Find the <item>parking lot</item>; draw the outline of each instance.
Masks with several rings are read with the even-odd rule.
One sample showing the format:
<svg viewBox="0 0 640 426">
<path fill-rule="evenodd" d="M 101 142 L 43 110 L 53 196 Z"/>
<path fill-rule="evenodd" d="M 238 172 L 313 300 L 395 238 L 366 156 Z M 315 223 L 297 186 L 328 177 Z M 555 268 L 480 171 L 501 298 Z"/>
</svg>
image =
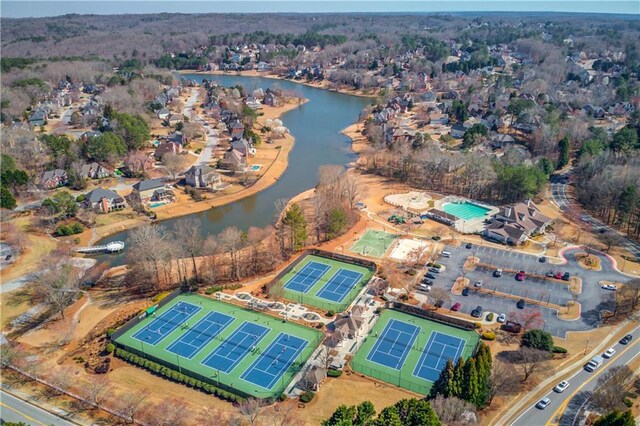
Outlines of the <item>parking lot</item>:
<svg viewBox="0 0 640 426">
<path fill-rule="evenodd" d="M 564 338 L 568 331 L 583 331 L 597 327 L 600 322 L 600 311 L 609 308 L 613 299 L 614 293 L 600 288 L 599 281 L 603 280 L 624 282 L 629 279 L 612 268 L 606 257 L 600 256 L 603 269 L 597 272 L 585 270 L 578 265 L 575 256 L 576 250 L 568 251 L 566 264 L 553 264 L 547 259 L 541 263 L 539 256 L 522 253 L 507 248 L 503 249 L 475 245 L 470 248 L 448 246 L 443 250 L 452 254 L 449 258 L 442 257 L 437 261 L 446 266 L 446 270 L 436 275 L 433 288 L 443 288 L 450 291 L 456 279 L 463 275 L 463 266 L 468 256 L 477 256 L 481 263 L 487 264 L 493 267 L 527 272 L 527 277 L 522 281 L 516 281 L 514 273 L 506 272 L 500 277 L 493 277 L 493 269 L 479 267 L 465 274 L 469 281 L 470 291 L 468 296 L 450 294 L 452 305 L 458 301 L 461 305 L 460 312 L 468 314 L 478 305 L 483 307 L 485 316 L 488 312 L 505 313 L 508 321 L 510 313 L 517 311 L 516 303 L 518 298 L 532 299 L 541 302 L 530 306 L 540 310 L 544 319 L 543 328 L 556 336 Z M 544 306 L 550 304 L 565 306 L 575 297 L 569 291 L 568 282 L 560 280 L 556 281 L 530 277 L 529 274 L 544 275 L 549 271 L 565 273 L 582 278 L 582 292 L 574 298 L 582 305 L 581 318 L 574 321 L 568 321 L 558 318 L 556 310 Z M 476 291 L 474 285 L 477 281 L 482 281 L 482 288 L 489 291 Z M 512 298 L 492 293 L 492 291 L 509 294 Z"/>
</svg>

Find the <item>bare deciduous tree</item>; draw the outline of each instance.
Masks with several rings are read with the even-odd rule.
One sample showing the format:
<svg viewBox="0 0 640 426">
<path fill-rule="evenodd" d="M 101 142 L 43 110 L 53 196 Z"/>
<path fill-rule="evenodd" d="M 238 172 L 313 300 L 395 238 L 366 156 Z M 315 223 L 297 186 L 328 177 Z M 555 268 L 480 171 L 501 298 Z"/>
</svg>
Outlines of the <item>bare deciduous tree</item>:
<svg viewBox="0 0 640 426">
<path fill-rule="evenodd" d="M 514 366 L 511 364 L 503 362 L 499 360 L 494 360 L 492 365 L 491 374 L 488 387 L 488 399 L 487 404 L 490 405 L 495 396 L 509 395 L 518 392 L 520 385 Z"/>
<path fill-rule="evenodd" d="M 521 381 L 524 383 L 533 375 L 538 372 L 549 368 L 549 363 L 550 355 L 548 352 L 526 347 L 522 347 L 519 349 L 511 353 L 510 357 L 512 361 L 522 373 L 523 377 Z"/>
<path fill-rule="evenodd" d="M 248 422 L 252 426 L 257 425 L 263 407 L 263 403 L 261 400 L 254 398 L 248 398 L 238 403 L 238 409 L 240 413 Z"/>
<path fill-rule="evenodd" d="M 187 164 L 187 159 L 183 156 L 178 154 L 172 153 L 167 153 L 162 156 L 162 163 L 169 173 L 171 177 L 171 179 L 175 180 L 177 175 L 184 170 Z"/>
<path fill-rule="evenodd" d="M 243 233 L 237 228 L 232 226 L 226 228 L 220 233 L 218 238 L 220 246 L 225 252 L 229 254 L 231 261 L 231 274 L 235 280 L 240 280 L 242 277 L 241 269 L 239 263 L 238 251 L 243 247 Z"/>
<path fill-rule="evenodd" d="M 633 377 L 633 372 L 626 364 L 621 366 L 615 366 L 608 369 L 598 378 L 598 385 L 596 389 L 593 393 L 590 399 L 590 404 L 594 407 L 603 412 L 608 412 L 622 407 L 623 399 L 630 387 Z"/>
<path fill-rule="evenodd" d="M 446 398 L 439 393 L 435 398 L 429 401 L 429 403 L 442 423 L 448 425 L 468 425 L 477 423 L 477 417 L 475 405 L 456 397 L 450 397 Z"/>
<path fill-rule="evenodd" d="M 116 403 L 117 409 L 120 414 L 130 421 L 134 422 L 138 413 L 139 413 L 142 407 L 142 403 L 145 401 L 148 396 L 147 390 L 143 390 L 138 392 L 125 392 Z"/>
<path fill-rule="evenodd" d="M 174 238 L 182 248 L 185 253 L 191 258 L 194 276 L 196 281 L 199 281 L 199 277 L 198 272 L 196 258 L 202 255 L 204 248 L 204 239 L 200 227 L 200 221 L 193 219 L 182 219 L 176 222 L 174 230 Z"/>
</svg>

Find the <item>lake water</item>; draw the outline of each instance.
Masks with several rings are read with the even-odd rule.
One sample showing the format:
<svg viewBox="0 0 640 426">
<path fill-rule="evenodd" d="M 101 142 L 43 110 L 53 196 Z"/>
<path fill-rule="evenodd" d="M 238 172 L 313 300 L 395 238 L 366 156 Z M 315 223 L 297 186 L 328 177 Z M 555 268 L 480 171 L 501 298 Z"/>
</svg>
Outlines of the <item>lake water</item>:
<svg viewBox="0 0 640 426">
<path fill-rule="evenodd" d="M 302 192 L 315 186 L 319 167 L 326 164 L 345 165 L 356 160 L 356 155 L 351 149 L 350 139 L 340 133 L 345 128 L 355 122 L 363 108 L 370 103 L 370 99 L 315 88 L 291 82 L 264 78 L 227 75 L 218 76 L 187 75 L 183 77 L 201 82 L 205 79 L 217 82 L 223 86 L 243 85 L 248 92 L 258 88 L 266 89 L 276 84 L 283 89 L 291 89 L 296 91 L 309 102 L 285 114 L 282 118 L 284 124 L 295 138 L 294 148 L 289 155 L 289 164 L 287 169 L 277 182 L 268 188 L 254 195 L 229 204 L 179 218 L 158 222 L 170 228 L 180 218 L 197 218 L 201 223 L 202 232 L 207 235 L 220 233 L 225 227 L 234 226 L 246 231 L 250 226 L 263 227 L 271 223 L 275 214 L 275 202 L 280 199 L 289 199 Z M 126 251 L 122 254 L 96 256 L 99 262 L 105 261 L 114 266 L 125 263 Z M 122 231 L 98 242 L 103 244 L 113 241 L 127 241 L 128 231 Z"/>
</svg>

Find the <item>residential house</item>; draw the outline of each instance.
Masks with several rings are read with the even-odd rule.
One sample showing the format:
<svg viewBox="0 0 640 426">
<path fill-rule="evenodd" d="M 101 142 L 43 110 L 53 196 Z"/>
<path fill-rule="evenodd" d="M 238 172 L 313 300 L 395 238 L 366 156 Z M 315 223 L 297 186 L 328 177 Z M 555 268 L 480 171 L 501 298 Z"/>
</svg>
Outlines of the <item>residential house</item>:
<svg viewBox="0 0 640 426">
<path fill-rule="evenodd" d="M 61 169 L 54 169 L 56 170 L 45 171 L 41 176 L 40 182 L 40 186 L 45 189 L 53 189 L 62 186 L 66 185 L 68 182 L 68 176 L 66 171 Z"/>
<path fill-rule="evenodd" d="M 272 89 L 267 89 L 264 96 L 263 103 L 266 105 L 270 106 L 277 107 L 281 105 L 281 101 L 274 91 L 270 90 Z"/>
<path fill-rule="evenodd" d="M 127 169 L 128 175 L 138 176 L 143 174 L 147 171 L 153 169 L 155 160 L 154 156 L 141 151 L 137 151 L 128 154 L 124 161 L 125 168 Z"/>
<path fill-rule="evenodd" d="M 262 104 L 257 98 L 253 97 L 247 97 L 245 101 L 246 106 L 247 106 L 252 109 L 260 109 L 262 106 Z"/>
<path fill-rule="evenodd" d="M 106 213 L 117 210 L 120 210 L 126 207 L 126 202 L 123 197 L 122 197 L 112 190 L 101 188 L 97 188 L 86 194 L 85 203 L 86 206 L 96 211 Z"/>
<path fill-rule="evenodd" d="M 175 131 L 171 133 L 166 137 L 166 141 L 178 144 L 182 146 L 186 145 L 187 141 L 187 139 L 184 133 L 177 131 Z"/>
<path fill-rule="evenodd" d="M 160 161 L 164 155 L 168 153 L 175 154 L 180 154 L 183 150 L 181 145 L 177 143 L 173 142 L 163 142 L 159 144 L 154 153 L 154 156 L 157 161 Z"/>
<path fill-rule="evenodd" d="M 594 106 L 590 104 L 588 104 L 583 107 L 583 109 L 588 115 L 593 117 L 597 119 L 604 119 L 605 115 L 605 111 L 602 107 Z"/>
<path fill-rule="evenodd" d="M 101 165 L 95 162 L 91 163 L 82 165 L 81 169 L 80 174 L 83 179 L 101 179 L 107 177 L 112 173 Z"/>
<path fill-rule="evenodd" d="M 463 138 L 465 133 L 466 133 L 467 129 L 462 123 L 455 123 L 451 128 L 450 133 L 453 138 L 455 138 L 459 139 Z"/>
<path fill-rule="evenodd" d="M 91 100 L 81 107 L 80 111 L 83 116 L 98 116 L 101 112 L 99 104 L 95 100 Z"/>
<path fill-rule="evenodd" d="M 168 108 L 162 108 L 156 112 L 157 117 L 161 120 L 166 120 L 169 116 L 171 114 Z"/>
<path fill-rule="evenodd" d="M 262 72 L 271 70 L 271 65 L 263 61 L 259 61 L 261 62 L 258 62 L 256 69 L 258 72 Z"/>
<path fill-rule="evenodd" d="M 494 149 L 501 148 L 511 145 L 515 143 L 515 139 L 511 135 L 507 134 L 496 134 L 492 139 L 491 145 Z"/>
<path fill-rule="evenodd" d="M 232 139 L 238 139 L 242 137 L 244 133 L 244 125 L 238 120 L 237 120 L 233 122 L 228 126 L 228 129 Z"/>
<path fill-rule="evenodd" d="M 221 183 L 221 176 L 212 168 L 206 165 L 200 164 L 201 165 L 192 166 L 185 174 L 185 180 L 186 184 L 196 188 L 208 188 L 212 189 L 216 186 Z"/>
<path fill-rule="evenodd" d="M 184 121 L 184 117 L 180 114 L 171 114 L 165 119 L 165 123 L 169 126 L 173 127 L 177 125 L 179 122 L 183 122 Z"/>
<path fill-rule="evenodd" d="M 247 165 L 247 161 L 246 157 L 240 151 L 233 149 L 226 152 L 223 158 L 220 163 L 222 168 L 233 171 L 242 171 L 246 169 Z"/>
<path fill-rule="evenodd" d="M 80 139 L 84 142 L 86 142 L 91 139 L 102 136 L 102 132 L 98 130 L 94 131 L 87 131 L 81 134 Z"/>
<path fill-rule="evenodd" d="M 47 123 L 48 115 L 46 109 L 42 108 L 37 108 L 28 118 L 29 124 L 33 126 L 42 126 L 46 124 Z"/>
<path fill-rule="evenodd" d="M 491 239 L 508 244 L 516 245 L 521 243 L 533 233 L 543 233 L 548 225 L 551 223 L 551 219 L 542 214 L 535 204 L 530 199 L 524 202 L 502 208 L 493 218 L 491 225 L 485 229 L 484 235 Z"/>
<path fill-rule="evenodd" d="M 250 155 L 255 155 L 256 151 L 251 145 L 247 139 L 242 138 L 240 139 L 236 139 L 230 142 L 231 149 L 237 150 L 247 157 Z"/>
<path fill-rule="evenodd" d="M 131 195 L 134 200 L 144 203 L 153 202 L 172 202 L 175 196 L 172 190 L 166 189 L 162 178 L 157 178 L 155 179 L 149 179 L 138 182 L 133 185 L 133 191 Z"/>
</svg>

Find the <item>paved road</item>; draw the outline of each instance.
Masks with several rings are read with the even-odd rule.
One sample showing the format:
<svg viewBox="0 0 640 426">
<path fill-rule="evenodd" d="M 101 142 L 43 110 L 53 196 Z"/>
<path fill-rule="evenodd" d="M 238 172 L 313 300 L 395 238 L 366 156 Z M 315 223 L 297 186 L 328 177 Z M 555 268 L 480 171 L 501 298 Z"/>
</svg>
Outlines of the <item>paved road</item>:
<svg viewBox="0 0 640 426">
<path fill-rule="evenodd" d="M 605 256 L 599 255 L 602 267 L 601 271 L 588 271 L 580 267 L 574 256 L 579 250 L 567 250 L 564 254 L 568 262 L 563 265 L 555 265 L 548 262 L 540 263 L 538 255 L 531 255 L 512 250 L 474 245 L 471 249 L 448 246 L 443 250 L 452 253 L 450 258 L 441 258 L 437 261 L 446 266 L 446 271 L 436 275 L 433 286 L 451 290 L 456 278 L 462 275 L 464 263 L 468 256 L 477 255 L 482 262 L 501 268 L 523 271 L 543 275 L 548 271 L 567 273 L 581 278 L 583 283 L 582 292 L 576 299 L 582 308 L 580 320 L 566 321 L 559 318 L 556 310 L 545 307 L 547 303 L 565 305 L 573 299 L 565 283 L 544 280 L 528 277 L 522 282 L 516 281 L 514 275 L 505 272 L 502 277 L 494 278 L 491 271 L 479 268 L 466 274 L 472 288 L 468 296 L 450 294 L 452 304 L 457 302 L 461 303 L 461 313 L 469 314 L 478 305 L 482 306 L 485 312 L 504 313 L 509 317 L 511 313 L 518 311 L 515 300 L 486 292 L 473 291 L 475 281 L 481 281 L 484 289 L 510 294 L 516 297 L 538 300 L 543 304 L 535 306 L 543 313 L 544 321 L 543 328 L 555 336 L 565 338 L 567 331 L 584 331 L 598 327 L 600 323 L 600 312 L 611 307 L 614 292 L 601 289 L 599 281 L 627 282 L 630 278 L 617 272 Z"/>
<path fill-rule="evenodd" d="M 570 171 L 561 175 L 552 177 L 551 182 L 551 191 L 554 202 L 558 205 L 561 211 L 565 212 L 572 207 L 576 207 L 581 210 L 580 206 L 569 197 L 567 193 L 568 182 L 570 175 Z M 608 226 L 601 221 L 587 213 L 585 212 L 580 214 L 580 220 L 599 232 L 607 232 L 614 233 L 623 238 L 622 246 L 632 253 L 636 257 L 640 258 L 640 244 L 629 238 L 624 234 Z"/>
<path fill-rule="evenodd" d="M 625 345 L 617 343 L 612 346 L 616 351 L 614 357 L 605 361 L 602 367 L 592 373 L 588 372 L 582 368 L 566 380 L 570 383 L 569 388 L 559 395 L 551 389 L 544 397 L 548 397 L 551 401 L 548 407 L 544 410 L 537 409 L 534 405 L 528 408 L 513 422 L 511 426 L 519 426 L 542 425 L 552 422 L 565 426 L 570 426 L 579 423 L 576 415 L 582 407 L 588 405 L 588 398 L 596 388 L 599 377 L 611 367 L 625 365 L 629 363 L 640 354 L 640 329 L 636 328 L 633 334 L 634 338 L 631 344 Z"/>
<path fill-rule="evenodd" d="M 58 426 L 71 426 L 75 424 L 55 415 L 9 394 L 4 391 L 0 391 L 0 418 L 3 425 L 6 422 L 24 422 L 25 424 L 34 426 L 37 425 L 47 426 L 51 425 Z"/>
</svg>

